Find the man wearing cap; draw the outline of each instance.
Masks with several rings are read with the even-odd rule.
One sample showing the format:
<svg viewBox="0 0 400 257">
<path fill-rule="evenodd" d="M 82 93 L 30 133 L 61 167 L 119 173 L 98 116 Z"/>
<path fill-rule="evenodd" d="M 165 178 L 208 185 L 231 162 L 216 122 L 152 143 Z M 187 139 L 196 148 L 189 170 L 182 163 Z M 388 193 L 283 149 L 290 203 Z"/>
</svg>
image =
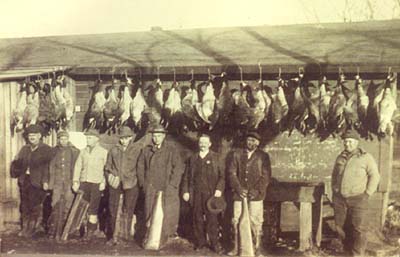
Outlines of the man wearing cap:
<svg viewBox="0 0 400 257">
<path fill-rule="evenodd" d="M 75 164 L 73 178 L 73 184 L 72 188 L 74 192 L 81 190 L 83 191 L 83 199 L 89 202 L 88 214 L 89 218 L 88 220 L 86 237 L 89 239 L 97 228 L 97 223 L 98 219 L 97 215 L 101 198 L 101 193 L 105 188 L 104 168 L 107 160 L 107 150 L 102 147 L 99 143 L 99 133 L 93 129 L 89 129 L 85 134 L 87 143 L 87 147 L 81 151 Z"/>
<path fill-rule="evenodd" d="M 163 191 L 163 208 L 164 216 L 162 228 L 161 248 L 167 241 L 168 237 L 174 235 L 176 232 L 179 219 L 179 210 L 180 206 L 179 191 L 179 187 L 184 169 L 179 153 L 173 145 L 165 140 L 166 134 L 166 130 L 160 126 L 155 126 L 149 130 L 153 142 L 142 149 L 138 159 L 137 168 L 138 180 L 139 184 L 143 189 L 145 197 L 145 215 L 147 228 L 150 228 L 150 222 L 156 196 L 159 191 Z"/>
<path fill-rule="evenodd" d="M 345 251 L 353 255 L 364 255 L 366 245 L 365 224 L 368 207 L 368 199 L 377 189 L 380 178 L 377 165 L 372 155 L 366 152 L 359 147 L 359 136 L 357 132 L 353 130 L 347 130 L 342 136 L 344 149 L 337 158 L 333 170 L 331 183 L 333 194 L 333 203 L 336 229 L 340 239 L 342 240 Z"/>
<path fill-rule="evenodd" d="M 183 179 L 183 200 L 192 204 L 193 210 L 193 230 L 196 241 L 195 249 L 199 250 L 203 248 L 207 245 L 206 233 L 210 241 L 212 250 L 219 254 L 223 252 L 218 240 L 218 232 L 219 227 L 218 220 L 218 213 L 223 210 L 206 209 L 208 201 L 215 201 L 214 197 L 219 198 L 223 200 L 222 192 L 224 192 L 225 186 L 225 173 L 221 165 L 221 161 L 217 153 L 210 151 L 211 143 L 210 135 L 202 134 L 198 140 L 199 152 L 193 155 L 187 160 L 185 172 Z"/>
<path fill-rule="evenodd" d="M 20 187 L 21 204 L 20 208 L 21 212 L 22 227 L 21 236 L 29 237 L 34 234 L 37 222 L 41 215 L 42 209 L 42 204 L 44 200 L 48 189 L 49 163 L 52 157 L 52 148 L 42 142 L 42 128 L 37 125 L 31 125 L 25 129 L 24 137 L 26 135 L 27 144 L 21 148 L 11 165 L 11 176 L 14 178 L 18 178 L 18 183 Z"/>
<path fill-rule="evenodd" d="M 119 201 L 121 194 L 124 194 L 124 206 L 123 210 L 127 213 L 127 218 L 128 222 L 125 230 L 130 231 L 133 216 L 137 198 L 138 196 L 138 191 L 136 167 L 137 160 L 140 150 L 132 139 L 134 135 L 132 131 L 129 127 L 125 126 L 119 130 L 119 143 L 109 151 L 105 168 L 106 176 L 109 186 L 109 208 L 111 217 L 109 223 L 111 230 L 109 234 L 111 244 L 118 244 L 118 238 L 114 234 L 116 223 Z"/>
<path fill-rule="evenodd" d="M 234 248 L 227 255 L 238 255 L 238 225 L 242 210 L 242 199 L 247 198 L 249 202 L 249 212 L 255 251 L 258 256 L 262 233 L 263 213 L 263 202 L 266 195 L 266 190 L 271 178 L 271 167 L 269 155 L 258 148 L 261 139 L 258 133 L 254 132 L 249 132 L 246 136 L 245 149 L 234 150 L 228 157 L 227 164 L 227 173 L 230 186 L 233 191 L 233 220 Z"/>
<path fill-rule="evenodd" d="M 57 146 L 54 147 L 53 152 L 53 157 L 49 166 L 49 190 L 52 190 L 52 211 L 50 219 L 50 228 L 49 235 L 57 240 L 60 240 L 65 222 L 73 201 L 72 182 L 74 167 L 79 154 L 79 150 L 69 142 L 69 133 L 66 131 L 59 131 L 57 135 Z"/>
</svg>

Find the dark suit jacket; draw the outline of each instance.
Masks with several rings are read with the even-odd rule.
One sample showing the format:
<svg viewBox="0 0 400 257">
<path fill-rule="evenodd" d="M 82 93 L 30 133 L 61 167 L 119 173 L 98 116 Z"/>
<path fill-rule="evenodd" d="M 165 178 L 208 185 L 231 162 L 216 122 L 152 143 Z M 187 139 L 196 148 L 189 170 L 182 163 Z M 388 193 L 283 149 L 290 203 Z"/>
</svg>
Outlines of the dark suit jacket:
<svg viewBox="0 0 400 257">
<path fill-rule="evenodd" d="M 233 191 L 233 200 L 241 200 L 239 195 L 242 190 L 247 190 L 253 197 L 251 200 L 255 201 L 264 200 L 267 187 L 271 179 L 271 165 L 269 155 L 265 152 L 258 149 L 253 153 L 250 159 L 248 159 L 246 149 L 239 149 L 231 152 L 227 161 L 227 172 L 230 185 Z"/>
</svg>

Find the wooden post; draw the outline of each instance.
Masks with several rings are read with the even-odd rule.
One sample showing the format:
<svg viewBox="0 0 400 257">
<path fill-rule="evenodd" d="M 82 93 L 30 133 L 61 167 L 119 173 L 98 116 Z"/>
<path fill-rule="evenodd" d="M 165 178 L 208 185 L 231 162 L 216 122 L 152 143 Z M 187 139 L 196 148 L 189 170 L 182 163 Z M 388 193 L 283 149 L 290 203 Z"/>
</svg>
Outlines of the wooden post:
<svg viewBox="0 0 400 257">
<path fill-rule="evenodd" d="M 317 247 L 319 247 L 321 246 L 322 236 L 322 229 L 323 211 L 323 196 L 321 195 L 319 199 L 318 198 L 315 204 L 320 206 L 317 206 L 318 212 L 318 225 L 316 233 L 316 237 L 315 239 Z"/>
<path fill-rule="evenodd" d="M 312 246 L 312 203 L 310 202 L 301 202 L 300 205 L 300 223 L 299 221 L 300 230 L 299 249 L 300 251 L 304 251 L 310 249 Z"/>
</svg>

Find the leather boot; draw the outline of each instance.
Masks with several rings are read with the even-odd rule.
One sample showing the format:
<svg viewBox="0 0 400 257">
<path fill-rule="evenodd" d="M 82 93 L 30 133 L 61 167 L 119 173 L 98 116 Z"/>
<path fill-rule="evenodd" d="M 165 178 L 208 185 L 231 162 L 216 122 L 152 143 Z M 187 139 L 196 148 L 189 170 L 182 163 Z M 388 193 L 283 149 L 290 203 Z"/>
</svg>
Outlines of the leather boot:
<svg viewBox="0 0 400 257">
<path fill-rule="evenodd" d="M 18 234 L 18 236 L 22 237 L 26 237 L 27 235 L 28 230 L 28 226 L 29 218 L 27 217 L 22 217 L 21 220 L 22 229 L 21 230 Z"/>
<path fill-rule="evenodd" d="M 36 230 L 37 218 L 33 217 L 30 217 L 28 220 L 26 235 L 26 237 L 32 237 L 34 234 Z"/>
<path fill-rule="evenodd" d="M 229 253 L 228 251 L 227 255 L 232 256 L 237 256 L 238 254 L 238 245 L 239 243 L 238 230 L 237 226 L 234 226 L 233 231 L 233 237 L 234 235 L 233 244 L 233 248 Z"/>
<path fill-rule="evenodd" d="M 87 228 L 85 238 L 85 240 L 89 240 L 93 237 L 95 230 L 96 232 L 97 227 L 97 223 L 92 223 L 88 222 L 87 224 Z"/>
</svg>

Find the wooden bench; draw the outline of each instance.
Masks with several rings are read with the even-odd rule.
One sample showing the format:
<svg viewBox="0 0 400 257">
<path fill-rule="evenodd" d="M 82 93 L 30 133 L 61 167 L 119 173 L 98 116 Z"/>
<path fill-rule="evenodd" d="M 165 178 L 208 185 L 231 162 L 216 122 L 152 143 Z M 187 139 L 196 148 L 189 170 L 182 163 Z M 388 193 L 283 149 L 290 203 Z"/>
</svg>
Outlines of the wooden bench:
<svg viewBox="0 0 400 257">
<path fill-rule="evenodd" d="M 280 232 L 280 222 L 281 202 L 294 202 L 299 204 L 299 250 L 304 251 L 312 248 L 314 242 L 319 248 L 322 240 L 322 210 L 323 202 L 322 197 L 324 193 L 324 183 L 306 182 L 277 182 L 272 184 L 268 187 L 266 199 L 266 207 L 267 219 L 270 224 L 266 226 L 274 226 L 274 228 L 270 227 L 270 231 L 275 231 L 278 235 Z"/>
</svg>

